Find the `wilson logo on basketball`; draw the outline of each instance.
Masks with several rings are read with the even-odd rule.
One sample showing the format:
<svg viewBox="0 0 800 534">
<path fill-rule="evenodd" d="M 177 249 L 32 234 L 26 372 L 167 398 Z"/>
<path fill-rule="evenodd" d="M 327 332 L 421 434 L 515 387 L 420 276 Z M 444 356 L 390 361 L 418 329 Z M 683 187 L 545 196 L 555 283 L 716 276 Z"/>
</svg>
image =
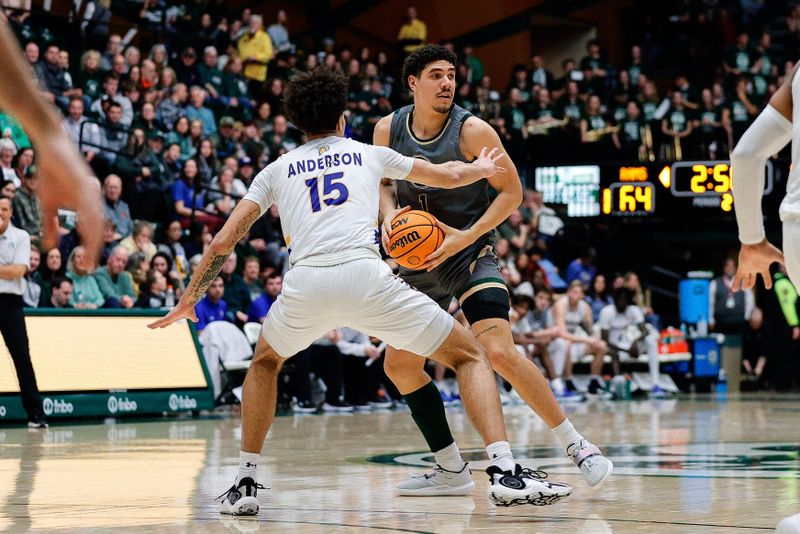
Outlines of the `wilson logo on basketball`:
<svg viewBox="0 0 800 534">
<path fill-rule="evenodd" d="M 420 234 L 416 231 L 411 231 L 411 232 L 391 242 L 389 249 L 390 255 L 396 248 L 403 248 L 416 241 L 420 239 Z"/>
</svg>

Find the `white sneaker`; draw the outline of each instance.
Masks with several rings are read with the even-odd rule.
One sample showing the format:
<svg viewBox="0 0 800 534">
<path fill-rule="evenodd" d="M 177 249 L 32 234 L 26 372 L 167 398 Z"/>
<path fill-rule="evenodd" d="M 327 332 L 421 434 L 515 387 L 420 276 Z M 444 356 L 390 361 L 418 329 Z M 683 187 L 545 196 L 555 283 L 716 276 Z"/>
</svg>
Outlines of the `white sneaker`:
<svg viewBox="0 0 800 534">
<path fill-rule="evenodd" d="M 556 378 L 550 381 L 550 385 L 553 392 L 556 397 L 563 396 L 565 391 L 566 391 L 566 387 L 564 381 L 560 378 Z"/>
<path fill-rule="evenodd" d="M 219 513 L 238 516 L 252 516 L 257 514 L 259 510 L 259 504 L 257 498 L 257 489 L 266 489 L 263 485 L 257 484 L 251 477 L 245 477 L 240 480 L 238 484 L 234 484 L 229 490 L 218 497 L 221 501 Z"/>
<path fill-rule="evenodd" d="M 460 472 L 447 471 L 438 465 L 429 473 L 422 475 L 414 475 L 408 480 L 397 486 L 397 494 L 403 496 L 459 496 L 468 495 L 475 485 L 466 462 Z"/>
<path fill-rule="evenodd" d="M 603 455 L 600 449 L 596 446 L 585 440 L 580 440 L 568 446 L 567 453 L 580 470 L 585 480 L 590 487 L 599 487 L 604 481 L 610 477 L 613 471 L 613 463 Z"/>
<path fill-rule="evenodd" d="M 546 481 L 547 474 L 542 471 L 535 471 L 522 467 L 517 463 L 514 473 L 507 471 L 503 471 L 498 467 L 491 464 L 486 471 L 490 478 L 490 484 L 488 495 L 490 502 L 498 506 L 507 507 L 528 504 L 536 506 L 542 506 L 554 504 L 570 495 L 573 489 L 568 484 Z"/>
</svg>

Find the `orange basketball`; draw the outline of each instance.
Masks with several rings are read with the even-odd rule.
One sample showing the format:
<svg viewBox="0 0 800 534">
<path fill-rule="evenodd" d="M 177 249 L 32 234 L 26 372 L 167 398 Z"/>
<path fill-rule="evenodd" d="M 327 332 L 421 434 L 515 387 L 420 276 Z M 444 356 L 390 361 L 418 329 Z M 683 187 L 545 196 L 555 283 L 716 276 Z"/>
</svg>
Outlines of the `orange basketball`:
<svg viewBox="0 0 800 534">
<path fill-rule="evenodd" d="M 392 220 L 389 238 L 388 254 L 402 266 L 411 269 L 418 269 L 424 262 L 426 257 L 437 249 L 444 240 L 444 234 L 438 225 L 435 217 L 428 213 L 420 210 L 412 210 L 398 215 Z"/>
</svg>

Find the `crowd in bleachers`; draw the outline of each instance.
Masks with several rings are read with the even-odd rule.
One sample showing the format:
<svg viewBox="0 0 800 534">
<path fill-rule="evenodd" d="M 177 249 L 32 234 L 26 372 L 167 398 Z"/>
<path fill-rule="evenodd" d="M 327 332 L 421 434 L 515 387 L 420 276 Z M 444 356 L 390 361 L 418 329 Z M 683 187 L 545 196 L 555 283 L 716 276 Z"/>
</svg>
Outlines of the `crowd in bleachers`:
<svg viewBox="0 0 800 534">
<path fill-rule="evenodd" d="M 63 111 L 63 124 L 101 180 L 107 217 L 102 265 L 94 274 L 85 268 L 85 252 L 78 243 L 75 214 L 63 210 L 59 217 L 59 246 L 33 254 L 26 301 L 29 306 L 91 309 L 103 307 L 158 308 L 172 305 L 181 294 L 197 260 L 260 168 L 304 141 L 282 112 L 282 94 L 286 81 L 296 73 L 322 65 L 347 72 L 350 77 L 347 135 L 370 142 L 375 122 L 410 99 L 389 50 L 356 49 L 327 38 L 318 49 L 305 49 L 292 42 L 291 23 L 281 10 L 270 25 L 248 8 L 233 15 L 220 3 L 177 6 L 149 0 L 127 15 L 141 30 L 136 45 L 109 31 L 110 2 L 91 0 L 77 13 L 86 47 L 79 57 L 71 57 L 65 47 L 67 37 L 53 34 L 24 11 L 6 10 L 42 94 Z M 494 125 L 526 181 L 531 163 L 548 159 L 577 160 L 723 157 L 793 65 L 785 35 L 779 48 L 748 11 L 702 10 L 681 15 L 693 21 L 687 39 L 704 28 L 724 28 L 720 60 L 709 79 L 678 72 L 671 84 L 654 76 L 663 69 L 664 40 L 645 34 L 645 43 L 631 47 L 627 63 L 610 65 L 598 41 L 589 41 L 584 58 L 563 58 L 561 72 L 551 73 L 538 52 L 513 69 L 508 82 L 490 79 L 472 47 L 459 48 L 457 103 Z M 596 272 L 591 250 L 568 264 L 556 253 L 560 237 L 539 233 L 540 214 L 552 214 L 539 193 L 528 188 L 522 205 L 499 229 L 496 251 L 513 294 L 531 298 L 543 291 L 565 292 L 574 279 L 583 282 L 596 320 L 602 303 L 612 303 L 606 287 L 630 286 L 649 321 L 659 324 L 634 273 L 604 277 Z M 202 321 L 221 319 L 238 324 L 263 320 L 280 289 L 281 276 L 288 267 L 277 205 L 272 207 L 236 247 L 236 253 L 201 305 Z M 0 193 L 13 199 L 15 224 L 31 233 L 36 248 L 43 229 L 35 153 L 25 133 L 7 111 L 0 111 Z M 321 347 L 352 343 L 338 352 L 372 359 L 379 341 L 359 339 L 356 350 L 347 334 L 333 333 Z M 407 51 L 425 40 L 424 24 L 412 9 L 398 37 Z M 795 7 L 785 19 L 790 37 L 798 34 L 798 12 Z M 310 355 L 304 369 L 326 359 Z"/>
</svg>

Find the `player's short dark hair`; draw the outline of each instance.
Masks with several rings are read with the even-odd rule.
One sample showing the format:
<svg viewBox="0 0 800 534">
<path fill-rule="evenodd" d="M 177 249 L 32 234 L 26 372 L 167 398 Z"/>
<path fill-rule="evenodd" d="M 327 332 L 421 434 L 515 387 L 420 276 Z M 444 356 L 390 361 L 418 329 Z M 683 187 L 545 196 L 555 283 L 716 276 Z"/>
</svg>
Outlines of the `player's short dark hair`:
<svg viewBox="0 0 800 534">
<path fill-rule="evenodd" d="M 348 78 L 343 73 L 320 67 L 311 72 L 298 74 L 289 81 L 285 90 L 283 103 L 288 119 L 298 128 L 308 134 L 316 134 L 335 130 L 340 117 L 346 109 L 347 98 Z"/>
<path fill-rule="evenodd" d="M 442 60 L 449 62 L 455 66 L 457 63 L 457 55 L 441 45 L 435 44 L 429 44 L 419 48 L 410 54 L 405 60 L 403 65 L 402 74 L 403 83 L 407 85 L 409 76 L 413 76 L 418 77 L 425 68 L 425 67 L 434 62 Z"/>
</svg>

